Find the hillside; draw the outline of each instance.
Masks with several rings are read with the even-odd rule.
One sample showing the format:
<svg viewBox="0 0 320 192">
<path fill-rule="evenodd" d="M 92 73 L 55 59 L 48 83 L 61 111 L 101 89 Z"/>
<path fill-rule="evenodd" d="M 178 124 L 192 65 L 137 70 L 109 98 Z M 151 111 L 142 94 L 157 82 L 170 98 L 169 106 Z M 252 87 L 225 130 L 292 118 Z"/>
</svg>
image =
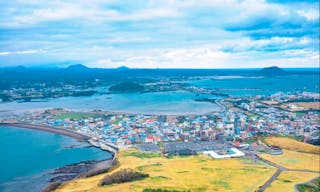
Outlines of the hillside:
<svg viewBox="0 0 320 192">
<path fill-rule="evenodd" d="M 280 137 L 269 137 L 264 140 L 268 145 L 273 145 L 281 147 L 281 148 L 290 150 L 295 151 L 307 153 L 318 154 L 320 154 L 320 148 L 319 146 L 315 146 L 307 143 L 300 142 L 296 140 L 290 138 Z"/>
<path fill-rule="evenodd" d="M 120 92 L 124 93 L 135 92 L 140 92 L 144 90 L 144 86 L 141 85 L 133 82 L 129 82 L 129 81 L 127 82 L 122 82 L 118 84 L 116 84 L 110 87 L 109 90 L 109 91 L 114 92 Z"/>
<path fill-rule="evenodd" d="M 84 179 L 80 179 L 74 180 L 66 184 L 56 191 L 60 192 L 83 191 L 92 191 L 96 192 L 101 191 L 105 192 L 112 191 L 126 191 L 141 192 L 147 189 L 164 189 L 170 191 L 176 190 L 180 192 L 185 191 L 199 192 L 210 191 L 255 191 L 274 173 L 275 169 L 261 162 L 256 163 L 251 160 L 246 158 L 215 160 L 207 156 L 201 155 L 181 157 L 178 156 L 170 158 L 160 157 L 156 155 L 146 155 L 134 149 L 121 150 L 117 156 L 121 166 L 108 173 Z M 111 185 L 102 187 L 98 186 L 101 179 L 105 176 L 126 168 L 130 168 L 140 172 L 149 174 L 149 177 L 140 181 Z"/>
<path fill-rule="evenodd" d="M 260 73 L 266 75 L 281 75 L 286 73 L 287 72 L 282 69 L 276 66 L 271 66 L 273 67 L 267 67 L 260 70 Z"/>
<path fill-rule="evenodd" d="M 77 71 L 88 70 L 89 68 L 81 64 L 74 64 L 76 65 L 71 65 L 66 68 L 65 70 L 68 71 Z"/>
</svg>

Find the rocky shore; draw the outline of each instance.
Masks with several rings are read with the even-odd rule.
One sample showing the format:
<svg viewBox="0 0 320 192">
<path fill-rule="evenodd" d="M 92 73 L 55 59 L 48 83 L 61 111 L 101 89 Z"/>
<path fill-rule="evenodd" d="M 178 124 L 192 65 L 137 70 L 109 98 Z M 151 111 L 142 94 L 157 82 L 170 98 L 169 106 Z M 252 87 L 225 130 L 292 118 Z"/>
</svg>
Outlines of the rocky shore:
<svg viewBox="0 0 320 192">
<path fill-rule="evenodd" d="M 95 161 L 85 161 L 78 163 L 73 164 L 64 166 L 60 168 L 55 169 L 54 171 L 49 174 L 54 175 L 49 181 L 50 184 L 41 191 L 43 192 L 47 192 L 52 191 L 60 186 L 66 182 L 76 178 L 84 178 L 88 177 L 107 172 L 113 165 L 114 159 L 107 159 L 109 160 Z"/>
<path fill-rule="evenodd" d="M 105 148 L 100 147 L 96 145 L 93 145 L 90 141 L 91 137 L 80 133 L 75 132 L 66 129 L 53 127 L 45 125 L 41 125 L 21 123 L 0 123 L 0 125 L 15 127 L 20 128 L 32 129 L 36 130 L 45 131 L 58 134 L 67 136 L 81 141 L 90 143 L 93 146 L 110 152 L 113 154 L 113 158 L 99 161 L 94 160 L 88 161 L 84 161 L 68 165 L 56 169 L 52 172 L 48 174 L 52 175 L 48 181 L 49 185 L 41 191 L 46 192 L 52 191 L 60 186 L 66 182 L 76 178 L 83 178 L 92 176 L 106 172 L 113 166 L 116 151 L 115 146 L 107 147 L 114 150 L 109 151 Z"/>
</svg>

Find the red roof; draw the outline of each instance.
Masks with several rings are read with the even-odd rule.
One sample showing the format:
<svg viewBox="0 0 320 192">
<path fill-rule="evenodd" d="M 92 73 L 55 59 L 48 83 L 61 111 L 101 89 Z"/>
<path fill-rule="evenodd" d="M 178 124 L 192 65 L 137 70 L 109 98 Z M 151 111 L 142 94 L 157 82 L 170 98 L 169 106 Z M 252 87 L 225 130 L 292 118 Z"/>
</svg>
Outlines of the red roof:
<svg viewBox="0 0 320 192">
<path fill-rule="evenodd" d="M 146 138 L 152 140 L 154 139 L 154 136 L 152 135 L 150 135 Z"/>
</svg>

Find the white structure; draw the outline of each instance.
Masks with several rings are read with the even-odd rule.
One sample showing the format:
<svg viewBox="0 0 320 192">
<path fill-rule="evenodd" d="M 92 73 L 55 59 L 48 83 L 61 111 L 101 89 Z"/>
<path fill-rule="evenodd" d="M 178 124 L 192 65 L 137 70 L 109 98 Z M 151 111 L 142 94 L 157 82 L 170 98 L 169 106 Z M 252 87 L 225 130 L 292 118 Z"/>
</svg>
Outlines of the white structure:
<svg viewBox="0 0 320 192">
<path fill-rule="evenodd" d="M 207 151 L 203 152 L 204 154 L 209 155 L 214 158 L 217 159 L 229 158 L 236 157 L 240 157 L 245 156 L 245 154 L 239 150 L 235 148 L 233 148 L 229 149 L 235 153 L 233 154 L 220 155 L 213 151 Z"/>
</svg>

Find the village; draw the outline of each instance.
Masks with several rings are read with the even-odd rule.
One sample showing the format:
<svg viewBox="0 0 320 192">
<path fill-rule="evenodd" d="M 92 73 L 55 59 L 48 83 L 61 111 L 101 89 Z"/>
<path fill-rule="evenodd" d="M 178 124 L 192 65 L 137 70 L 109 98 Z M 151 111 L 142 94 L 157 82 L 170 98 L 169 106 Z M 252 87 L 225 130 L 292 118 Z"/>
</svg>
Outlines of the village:
<svg viewBox="0 0 320 192">
<path fill-rule="evenodd" d="M 319 121 L 319 95 L 310 93 L 288 94 L 278 93 L 270 96 L 231 97 L 217 100 L 221 107 L 221 111 L 200 115 L 156 115 L 134 114 L 119 113 L 102 111 L 79 112 L 62 109 L 53 109 L 33 111 L 20 114 L 7 115 L 0 118 L 0 122 L 7 123 L 25 123 L 49 126 L 68 129 L 89 136 L 91 144 L 106 150 L 111 148 L 107 146 L 115 146 L 119 148 L 123 148 L 136 147 L 143 151 L 150 152 L 162 152 L 168 155 L 187 155 L 199 153 L 205 153 L 215 158 L 223 158 L 241 156 L 245 155 L 242 151 L 255 153 L 259 151 L 267 151 L 278 155 L 282 151 L 275 146 L 266 147 L 257 142 L 257 137 L 270 136 L 270 135 L 295 137 L 307 142 L 318 141 L 320 128 Z"/>
</svg>

